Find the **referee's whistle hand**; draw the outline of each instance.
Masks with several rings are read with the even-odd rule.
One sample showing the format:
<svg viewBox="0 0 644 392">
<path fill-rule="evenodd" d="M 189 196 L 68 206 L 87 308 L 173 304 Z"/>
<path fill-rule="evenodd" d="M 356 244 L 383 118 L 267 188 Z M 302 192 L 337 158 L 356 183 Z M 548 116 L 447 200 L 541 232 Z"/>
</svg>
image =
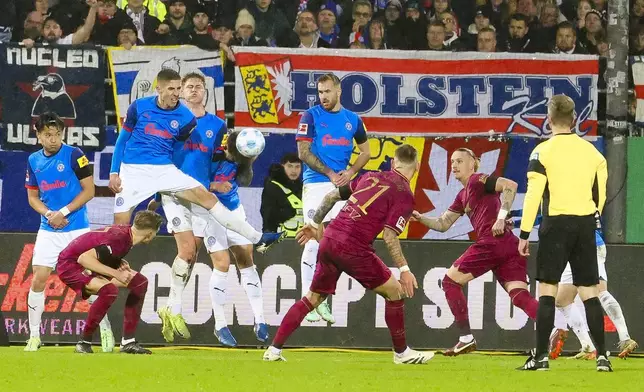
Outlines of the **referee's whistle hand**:
<svg viewBox="0 0 644 392">
<path fill-rule="evenodd" d="M 520 255 L 526 257 L 530 255 L 529 250 L 529 242 L 528 240 L 520 239 L 519 240 L 518 250 Z"/>
</svg>

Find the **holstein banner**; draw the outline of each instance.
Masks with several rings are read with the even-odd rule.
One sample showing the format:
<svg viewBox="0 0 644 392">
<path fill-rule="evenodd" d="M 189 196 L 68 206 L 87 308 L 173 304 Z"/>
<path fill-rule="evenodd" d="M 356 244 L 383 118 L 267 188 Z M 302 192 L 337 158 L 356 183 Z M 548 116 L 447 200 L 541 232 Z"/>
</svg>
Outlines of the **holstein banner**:
<svg viewBox="0 0 644 392">
<path fill-rule="evenodd" d="M 293 49 L 249 47 L 236 47 L 235 126 L 253 127 L 272 132 L 295 132 L 301 113 L 319 102 L 316 81 L 323 74 L 333 71 L 341 80 L 343 106 L 361 115 L 370 134 L 411 136 L 517 134 L 542 138 L 551 134 L 546 121 L 547 102 L 554 94 L 566 94 L 575 100 L 577 116 L 574 126 L 578 134 L 594 138 L 597 133 L 597 96 L 598 58 L 594 56 L 571 55 L 564 57 L 548 54 L 419 52 L 397 51 Z"/>
<path fill-rule="evenodd" d="M 66 127 L 64 141 L 68 144 L 81 147 L 87 152 L 103 149 L 102 141 L 105 124 L 105 96 L 104 81 L 106 72 L 103 49 L 97 47 L 85 46 L 38 46 L 28 49 L 23 46 L 9 44 L 0 47 L 0 131 L 2 148 L 6 150 L 36 151 L 39 147 L 33 125 L 39 115 L 47 111 L 54 111 L 65 121 Z"/>
<path fill-rule="evenodd" d="M 405 301 L 406 329 L 409 346 L 421 348 L 448 348 L 458 340 L 458 332 L 441 287 L 441 281 L 447 269 L 470 243 L 463 242 L 403 241 L 402 246 L 419 285 L 413 298 Z M 385 302 L 343 273 L 339 281 L 336 294 L 330 297 L 332 311 L 336 319 L 335 325 L 304 322 L 288 343 L 294 346 L 360 347 L 390 348 L 391 342 L 384 318 Z M 491 272 L 468 283 L 466 293 L 472 330 L 480 349 L 499 350 L 523 350 L 532 347 L 534 340 L 534 324 L 523 311 L 514 307 L 508 295 L 495 280 Z M 30 263 L 32 255 L 34 235 L 18 234 L 0 235 L 0 303 L 9 337 L 12 342 L 21 343 L 28 339 L 27 299 L 31 277 Z M 162 236 L 148 246 L 135 247 L 126 258 L 133 268 L 141 272 L 150 280 L 136 339 L 145 344 L 164 344 L 157 310 L 166 304 L 171 277 L 171 265 L 176 249 L 175 240 Z M 302 248 L 293 241 L 286 241 L 264 256 L 258 254 L 255 261 L 262 280 L 265 318 L 272 336 L 291 305 L 301 298 L 300 283 L 300 257 Z M 80 337 L 89 306 L 55 276 L 51 275 L 45 291 L 47 297 L 41 326 L 42 340 L 48 343 L 60 342 L 75 343 Z M 208 284 L 212 270 L 207 255 L 202 251 L 182 297 L 183 313 L 192 335 L 191 340 L 175 339 L 174 344 L 219 345 L 214 335 L 214 323 Z M 644 257 L 641 247 L 609 246 L 607 267 L 610 280 L 619 283 L 612 285 L 611 293 L 619 300 L 632 331 L 641 331 L 644 327 L 640 306 L 644 297 L 634 276 L 641 274 L 640 261 Z M 258 346 L 253 331 L 253 314 L 234 265 L 228 276 L 226 315 L 232 332 L 242 346 Z M 124 301 L 127 292 L 123 291 L 109 313 L 116 338 L 120 339 Z M 383 243 L 378 241 L 375 248 L 387 265 L 392 266 Z M 607 343 L 612 346 L 617 340 L 616 333 L 610 332 L 607 336 Z M 576 341 L 570 341 L 565 348 L 571 351 L 580 348 Z M 533 277 L 535 261 L 531 259 L 529 274 Z M 615 331 L 608 322 L 607 331 Z M 99 343 L 98 330 L 94 338 Z M 396 277 L 399 270 L 391 269 Z"/>
<path fill-rule="evenodd" d="M 171 69 L 177 72 L 182 76 L 194 72 L 201 73 L 206 79 L 206 94 L 204 101 L 207 112 L 216 113 L 219 117 L 224 118 L 224 99 L 223 88 L 224 82 L 222 62 L 219 52 L 205 51 L 192 46 L 172 46 L 168 47 L 146 46 L 138 46 L 128 50 L 121 48 L 109 48 L 108 55 L 115 98 L 117 115 L 120 126 L 130 104 L 136 99 L 156 94 L 156 75 L 163 69 Z"/>
</svg>

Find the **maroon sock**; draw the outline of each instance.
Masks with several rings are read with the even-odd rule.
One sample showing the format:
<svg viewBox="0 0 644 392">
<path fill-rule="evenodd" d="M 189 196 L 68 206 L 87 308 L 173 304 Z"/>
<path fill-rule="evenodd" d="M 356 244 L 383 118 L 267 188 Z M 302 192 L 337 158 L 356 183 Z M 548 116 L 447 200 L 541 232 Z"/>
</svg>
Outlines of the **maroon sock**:
<svg viewBox="0 0 644 392">
<path fill-rule="evenodd" d="M 300 325 L 308 313 L 314 309 L 309 300 L 304 296 L 300 301 L 296 302 L 289 310 L 282 321 L 277 331 L 274 339 L 271 346 L 281 349 L 287 339 Z"/>
<path fill-rule="evenodd" d="M 130 292 L 126 300 L 124 313 L 123 330 L 123 337 L 125 340 L 134 338 L 136 330 L 140 317 L 143 303 L 148 285 L 148 280 L 143 274 L 137 273 L 129 283 L 128 288 Z"/>
<path fill-rule="evenodd" d="M 94 332 L 98 327 L 100 322 L 106 315 L 109 309 L 116 299 L 118 295 L 118 288 L 113 284 L 110 283 L 103 286 L 97 293 L 98 297 L 90 307 L 82 335 L 82 339 L 87 342 L 91 342 Z"/>
<path fill-rule="evenodd" d="M 407 347 L 406 340 L 404 320 L 404 300 L 398 300 L 396 301 L 385 301 L 385 321 L 389 330 L 392 339 L 394 351 L 397 353 L 401 353 L 405 351 Z"/>
<path fill-rule="evenodd" d="M 443 290 L 445 293 L 446 299 L 455 319 L 456 324 L 459 329 L 461 336 L 472 334 L 471 333 L 468 315 L 467 301 L 465 297 L 461 286 L 446 275 L 444 276 L 442 283 Z"/>
<path fill-rule="evenodd" d="M 526 289 L 518 288 L 510 290 L 509 294 L 512 301 L 513 305 L 518 307 L 524 311 L 531 319 L 536 320 L 539 303 L 536 299 L 534 299 Z"/>
</svg>

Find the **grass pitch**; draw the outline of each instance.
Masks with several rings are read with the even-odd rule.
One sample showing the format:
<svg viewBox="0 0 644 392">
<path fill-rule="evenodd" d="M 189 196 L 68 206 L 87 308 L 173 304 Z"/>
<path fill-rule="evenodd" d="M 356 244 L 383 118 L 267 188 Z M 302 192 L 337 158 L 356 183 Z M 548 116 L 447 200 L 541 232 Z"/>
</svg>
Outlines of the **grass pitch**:
<svg viewBox="0 0 644 392">
<path fill-rule="evenodd" d="M 482 391 L 571 391 L 579 389 L 633 391 L 644 391 L 644 360 L 640 358 L 620 359 L 611 357 L 615 373 L 596 373 L 594 361 L 581 361 L 562 358 L 552 362 L 550 372 L 520 372 L 513 369 L 523 364 L 525 356 L 471 354 L 451 359 L 438 354 L 426 365 L 393 365 L 390 352 L 322 352 L 307 350 L 286 350 L 284 354 L 288 363 L 264 363 L 261 359 L 264 350 L 156 348 L 152 356 L 118 354 L 118 349 L 112 355 L 97 352 L 93 355 L 73 354 L 73 347 L 44 347 L 37 353 L 25 353 L 21 347 L 0 348 L 1 377 L 0 391 L 61 391 L 65 392 L 88 391 L 171 391 L 175 392 L 202 391 L 289 391 L 306 392 L 329 391 Z"/>
</svg>

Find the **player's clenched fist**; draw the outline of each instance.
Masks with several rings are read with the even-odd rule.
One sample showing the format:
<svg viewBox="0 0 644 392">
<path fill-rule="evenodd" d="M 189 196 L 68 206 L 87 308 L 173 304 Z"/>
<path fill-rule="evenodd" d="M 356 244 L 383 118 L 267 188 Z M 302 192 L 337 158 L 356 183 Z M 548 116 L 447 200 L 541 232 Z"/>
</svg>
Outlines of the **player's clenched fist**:
<svg viewBox="0 0 644 392">
<path fill-rule="evenodd" d="M 109 189 L 113 191 L 115 194 L 118 193 L 122 192 L 121 181 L 121 180 L 118 174 L 114 173 L 113 172 L 110 176 L 109 185 Z"/>
</svg>

